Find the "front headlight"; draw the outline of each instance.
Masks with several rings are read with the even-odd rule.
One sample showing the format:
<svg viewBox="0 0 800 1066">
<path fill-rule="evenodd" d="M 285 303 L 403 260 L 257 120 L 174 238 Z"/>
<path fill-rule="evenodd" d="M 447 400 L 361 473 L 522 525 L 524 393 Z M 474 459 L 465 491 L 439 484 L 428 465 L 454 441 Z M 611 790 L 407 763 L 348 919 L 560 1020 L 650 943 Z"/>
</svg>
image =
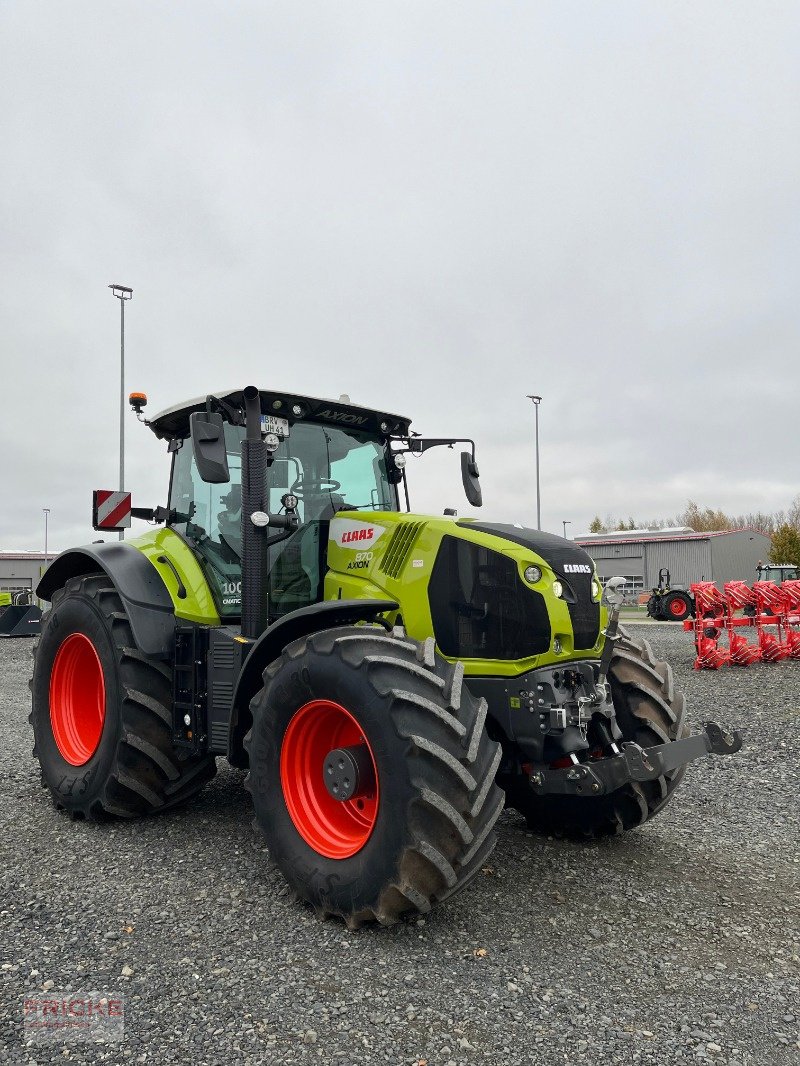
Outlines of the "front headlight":
<svg viewBox="0 0 800 1066">
<path fill-rule="evenodd" d="M 599 583 L 596 579 L 592 579 L 591 586 L 592 598 L 596 600 L 600 598 L 602 591 L 602 589 Z"/>
<path fill-rule="evenodd" d="M 561 598 L 563 594 L 563 587 L 562 582 L 556 579 L 553 583 L 553 592 L 556 597 Z"/>
<path fill-rule="evenodd" d="M 537 565 L 531 565 L 526 568 L 524 572 L 524 579 L 530 584 L 535 584 L 542 579 L 542 571 Z"/>
</svg>

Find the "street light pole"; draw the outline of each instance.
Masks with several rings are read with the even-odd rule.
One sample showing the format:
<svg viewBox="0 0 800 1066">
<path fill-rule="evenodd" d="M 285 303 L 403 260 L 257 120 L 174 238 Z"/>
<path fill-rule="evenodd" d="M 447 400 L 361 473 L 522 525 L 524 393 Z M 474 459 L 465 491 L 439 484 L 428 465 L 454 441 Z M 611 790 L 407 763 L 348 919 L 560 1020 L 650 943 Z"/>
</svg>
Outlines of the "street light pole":
<svg viewBox="0 0 800 1066">
<path fill-rule="evenodd" d="M 571 520 L 562 520 L 563 532 L 564 539 L 568 539 L 567 538 L 566 526 L 569 524 L 572 524 Z"/>
<path fill-rule="evenodd" d="M 540 489 L 539 437 L 539 407 L 542 397 L 537 395 L 532 395 L 528 394 L 527 398 L 531 399 L 535 408 L 535 435 L 536 457 L 536 489 L 537 511 L 537 529 L 541 531 L 541 512 Z"/>
<path fill-rule="evenodd" d="M 46 570 L 49 561 L 48 554 L 48 519 L 50 511 L 50 508 L 42 508 L 45 519 L 44 557 L 44 569 Z"/>
<path fill-rule="evenodd" d="M 132 288 L 116 284 L 112 284 L 108 286 L 112 291 L 113 295 L 120 300 L 121 320 L 120 376 L 120 415 L 119 438 L 119 490 L 124 492 L 124 426 L 125 404 L 125 368 L 124 323 L 124 309 L 126 301 L 132 299 L 133 292 Z M 124 539 L 124 531 L 120 529 L 119 536 L 120 541 Z"/>
</svg>

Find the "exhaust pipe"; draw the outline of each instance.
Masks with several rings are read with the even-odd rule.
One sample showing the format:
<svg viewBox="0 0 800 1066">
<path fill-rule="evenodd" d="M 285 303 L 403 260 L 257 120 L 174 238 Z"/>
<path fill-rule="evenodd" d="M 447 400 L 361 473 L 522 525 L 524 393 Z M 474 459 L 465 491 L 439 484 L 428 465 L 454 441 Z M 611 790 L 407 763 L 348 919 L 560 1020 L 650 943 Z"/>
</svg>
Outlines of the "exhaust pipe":
<svg viewBox="0 0 800 1066">
<path fill-rule="evenodd" d="M 261 433 L 261 403 L 259 390 L 251 385 L 244 389 L 246 436 L 242 444 L 242 636 L 255 640 L 269 625 L 268 552 L 267 530 L 253 525 L 252 518 L 253 513 L 266 511 L 268 501 L 266 480 L 269 454 Z"/>
<path fill-rule="evenodd" d="M 259 390 L 253 386 L 248 386 L 243 391 L 245 406 L 246 440 L 261 442 L 262 438 L 261 431 L 261 410 Z"/>
</svg>

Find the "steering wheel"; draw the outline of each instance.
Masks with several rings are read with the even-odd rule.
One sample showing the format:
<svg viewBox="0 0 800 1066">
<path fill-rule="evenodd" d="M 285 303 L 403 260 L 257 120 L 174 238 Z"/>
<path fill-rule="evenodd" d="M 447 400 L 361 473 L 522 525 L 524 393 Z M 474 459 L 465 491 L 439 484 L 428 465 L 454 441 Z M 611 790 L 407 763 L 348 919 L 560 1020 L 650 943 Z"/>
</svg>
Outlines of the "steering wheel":
<svg viewBox="0 0 800 1066">
<path fill-rule="evenodd" d="M 289 492 L 299 498 L 303 498 L 305 491 L 325 493 L 323 492 L 334 492 L 341 488 L 341 483 L 335 479 L 329 478 L 316 478 L 318 479 L 307 478 L 301 475 L 290 488 Z"/>
</svg>

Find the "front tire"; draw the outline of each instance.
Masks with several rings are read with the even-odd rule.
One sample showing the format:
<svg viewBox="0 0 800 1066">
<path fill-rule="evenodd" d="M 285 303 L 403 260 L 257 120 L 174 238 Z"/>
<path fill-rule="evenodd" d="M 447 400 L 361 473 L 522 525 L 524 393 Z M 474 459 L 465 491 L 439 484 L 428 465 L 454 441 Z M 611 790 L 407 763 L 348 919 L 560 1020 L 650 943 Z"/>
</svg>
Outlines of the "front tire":
<svg viewBox="0 0 800 1066">
<path fill-rule="evenodd" d="M 661 620 L 661 598 L 655 595 L 651 595 L 648 599 L 646 609 L 648 616 L 657 620 Z"/>
<path fill-rule="evenodd" d="M 639 826 L 660 812 L 671 798 L 683 777 L 684 767 L 651 781 L 631 782 L 610 794 L 593 799 L 573 796 L 536 795 L 523 777 L 514 779 L 508 787 L 508 803 L 524 815 L 530 828 L 540 832 L 579 839 L 619 834 Z M 656 659 L 648 642 L 635 640 L 620 628 L 622 635 L 616 645 L 609 669 L 609 679 L 617 720 L 625 742 L 634 742 L 644 748 L 679 739 L 688 734 L 685 724 L 685 697 L 674 685 L 671 667 L 665 662 Z"/>
<path fill-rule="evenodd" d="M 136 646 L 122 600 L 105 573 L 69 579 L 65 587 L 53 593 L 52 608 L 43 616 L 41 636 L 34 650 L 31 723 L 34 735 L 34 754 L 40 763 L 43 785 L 49 789 L 56 808 L 68 811 L 73 818 L 99 819 L 108 814 L 128 818 L 162 811 L 189 798 L 214 776 L 217 766 L 212 756 L 182 759 L 172 744 L 172 671 L 169 664 L 143 655 Z"/>
<path fill-rule="evenodd" d="M 494 846 L 493 826 L 503 807 L 503 797 L 494 780 L 502 753 L 485 730 L 486 704 L 473 698 L 462 684 L 463 666 L 451 666 L 436 656 L 433 639 L 421 644 L 371 627 L 358 626 L 328 630 L 294 641 L 264 673 L 264 686 L 251 702 L 253 725 L 244 740 L 251 766 L 246 785 L 252 795 L 257 823 L 281 872 L 299 897 L 312 904 L 320 917 L 340 916 L 352 929 L 371 919 L 390 925 L 406 912 L 428 912 L 432 905 L 464 887 L 483 865 Z M 363 779 L 349 799 L 337 799 L 323 778 L 330 750 L 356 752 Z"/>
</svg>

